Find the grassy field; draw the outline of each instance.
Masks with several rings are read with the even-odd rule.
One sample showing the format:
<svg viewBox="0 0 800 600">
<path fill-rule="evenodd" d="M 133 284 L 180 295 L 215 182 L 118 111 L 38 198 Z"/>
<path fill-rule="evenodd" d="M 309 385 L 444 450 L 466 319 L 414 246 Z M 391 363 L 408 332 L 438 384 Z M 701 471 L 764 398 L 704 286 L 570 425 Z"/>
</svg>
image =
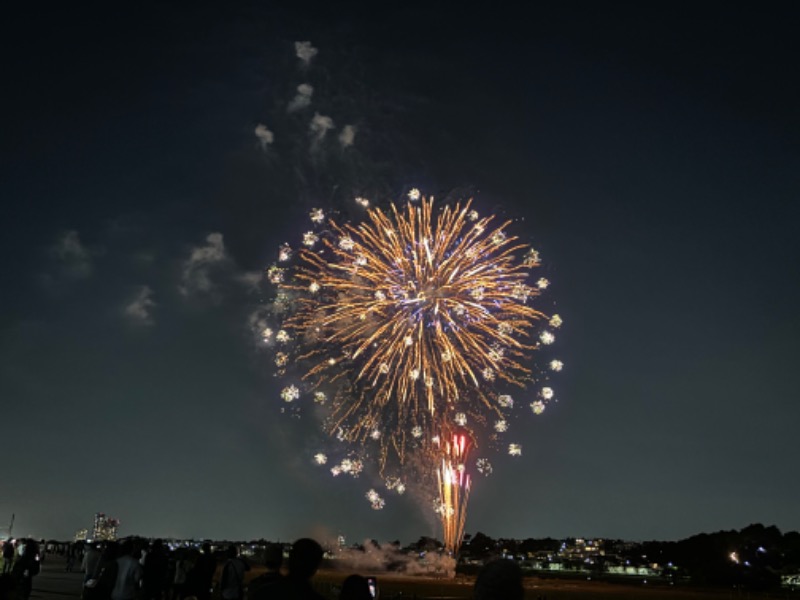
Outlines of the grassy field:
<svg viewBox="0 0 800 600">
<path fill-rule="evenodd" d="M 532 577 L 525 580 L 526 600 L 732 600 L 753 600 L 771 598 L 800 599 L 800 595 L 787 592 L 769 594 L 734 590 L 706 590 L 683 587 L 662 587 L 638 584 L 620 584 L 596 581 L 544 579 Z M 471 598 L 475 578 L 459 576 L 453 579 L 402 575 L 390 573 L 375 573 L 360 571 L 360 575 L 377 577 L 381 600 L 405 599 L 428 600 L 451 600 Z M 320 593 L 333 600 L 338 598 L 339 587 L 344 578 L 351 573 L 332 570 L 322 570 L 314 578 L 314 586 Z M 249 577 L 258 576 L 258 570 L 253 570 Z"/>
</svg>

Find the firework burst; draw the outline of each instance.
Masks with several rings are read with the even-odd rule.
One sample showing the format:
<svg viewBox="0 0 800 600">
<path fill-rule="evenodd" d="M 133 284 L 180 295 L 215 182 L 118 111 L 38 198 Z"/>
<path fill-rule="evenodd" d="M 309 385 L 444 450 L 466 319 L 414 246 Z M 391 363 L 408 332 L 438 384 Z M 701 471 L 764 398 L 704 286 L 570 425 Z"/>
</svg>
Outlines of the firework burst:
<svg viewBox="0 0 800 600">
<path fill-rule="evenodd" d="M 430 441 L 454 415 L 465 415 L 475 424 L 504 420 L 507 406 L 497 402 L 493 391 L 498 382 L 523 387 L 533 380 L 531 371 L 525 364 L 532 350 L 554 341 L 551 332 L 533 332 L 549 318 L 530 304 L 544 287 L 540 284 L 528 285 L 531 269 L 538 265 L 538 254 L 507 232 L 511 221 L 495 225 L 493 216 L 479 218 L 469 202 L 447 206 L 435 213 L 433 199 L 424 199 L 385 211 L 370 207 L 363 223 L 339 225 L 329 217 L 323 224 L 320 212 L 312 212 L 312 220 L 325 226 L 315 237 L 319 245 L 298 250 L 291 276 L 283 270 L 273 279 L 285 296 L 291 296 L 295 311 L 280 325 L 287 338 L 296 342 L 292 362 L 303 367 L 302 383 L 311 390 L 334 390 L 327 426 L 329 432 L 343 431 L 345 440 L 358 444 L 371 440 L 380 443 L 380 467 L 393 455 L 403 462 L 408 449 Z"/>
</svg>

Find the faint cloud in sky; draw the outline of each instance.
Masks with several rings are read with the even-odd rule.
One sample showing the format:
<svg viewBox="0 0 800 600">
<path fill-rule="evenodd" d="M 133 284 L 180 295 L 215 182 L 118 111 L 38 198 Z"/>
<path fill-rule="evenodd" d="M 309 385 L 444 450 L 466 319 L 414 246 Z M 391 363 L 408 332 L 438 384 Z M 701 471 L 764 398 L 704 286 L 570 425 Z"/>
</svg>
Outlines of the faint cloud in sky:
<svg viewBox="0 0 800 600">
<path fill-rule="evenodd" d="M 138 291 L 130 302 L 125 306 L 124 311 L 125 316 L 135 323 L 143 325 L 153 325 L 152 310 L 156 305 L 152 297 L 154 292 L 147 284 L 139 287 Z"/>
<path fill-rule="evenodd" d="M 208 293 L 212 291 L 213 285 L 210 276 L 210 272 L 214 267 L 219 266 L 227 260 L 222 233 L 212 232 L 206 238 L 206 244 L 192 249 L 190 256 L 183 264 L 179 291 L 185 296 L 195 293 Z"/>
<path fill-rule="evenodd" d="M 51 250 L 51 254 L 56 258 L 60 265 L 61 275 L 75 279 L 79 279 L 89 277 L 92 272 L 92 262 L 89 250 L 81 243 L 77 230 L 70 230 L 61 234 Z"/>
</svg>

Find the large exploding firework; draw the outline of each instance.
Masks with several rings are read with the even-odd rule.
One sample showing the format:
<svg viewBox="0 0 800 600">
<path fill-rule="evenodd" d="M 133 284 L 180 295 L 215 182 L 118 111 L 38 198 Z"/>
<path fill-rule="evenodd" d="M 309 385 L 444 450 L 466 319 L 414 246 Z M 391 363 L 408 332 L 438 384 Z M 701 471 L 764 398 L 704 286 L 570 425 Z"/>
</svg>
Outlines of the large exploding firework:
<svg viewBox="0 0 800 600">
<path fill-rule="evenodd" d="M 286 244 L 279 249 L 278 263 L 268 270 L 268 278 L 279 287 L 272 312 L 282 320 L 276 332 L 266 327 L 262 335 L 276 345 L 275 362 L 280 376 L 296 378 L 282 390 L 282 400 L 293 405 L 307 398 L 324 412 L 325 431 L 359 456 L 345 458 L 348 465 L 365 457 L 373 457 L 384 475 L 390 466 L 427 463 L 432 471 L 442 455 L 438 440 L 449 440 L 456 429 L 468 431 L 476 444 L 496 445 L 508 429 L 515 402 L 509 389 L 526 390 L 532 411 L 538 415 L 554 395 L 549 387 L 533 388 L 541 380 L 528 364 L 532 352 L 555 341 L 553 330 L 562 324 L 558 315 L 547 316 L 532 304 L 550 282 L 531 275 L 539 265 L 539 254 L 510 232 L 512 221 L 495 223 L 495 216 L 480 216 L 469 201 L 436 208 L 434 201 L 411 193 L 407 202 L 384 211 L 358 198 L 367 215 L 361 222 L 339 224 L 318 208 L 310 212 L 315 228 L 304 235 L 298 249 Z M 480 458 L 475 467 L 485 475 L 492 470 L 487 458 Z M 387 478 L 387 487 L 402 487 L 397 475 Z M 518 442 L 508 445 L 509 455 L 521 453 Z M 554 358 L 550 370 L 559 371 L 564 364 Z"/>
</svg>

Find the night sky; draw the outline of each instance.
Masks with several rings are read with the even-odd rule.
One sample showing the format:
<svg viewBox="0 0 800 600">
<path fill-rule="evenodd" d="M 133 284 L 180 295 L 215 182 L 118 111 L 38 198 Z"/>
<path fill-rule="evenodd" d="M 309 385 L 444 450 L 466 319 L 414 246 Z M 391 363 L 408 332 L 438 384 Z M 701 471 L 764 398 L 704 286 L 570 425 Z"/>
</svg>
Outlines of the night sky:
<svg viewBox="0 0 800 600">
<path fill-rule="evenodd" d="M 15 535 L 69 538 L 99 511 L 121 518 L 123 535 L 290 540 L 305 535 L 409 541 L 438 532 L 430 507 L 392 496 L 383 511 L 371 511 L 363 494 L 376 480 L 334 478 L 310 461 L 322 442 L 314 419 L 281 416 L 280 383 L 248 320 L 270 295 L 255 277 L 274 261 L 279 243 L 300 238 L 311 206 L 340 206 L 357 193 L 397 200 L 413 185 L 440 197 L 452 192 L 474 195 L 481 210 L 516 218 L 518 231 L 541 252 L 550 301 L 565 320 L 555 346 L 566 367 L 554 383 L 557 399 L 542 416 L 518 422 L 523 457 L 496 457 L 494 474 L 475 481 L 466 530 L 498 537 L 595 536 L 635 539 L 673 539 L 760 522 L 800 530 L 798 460 L 800 307 L 798 11 L 779 3 L 558 3 L 532 3 L 526 13 L 497 10 L 490 2 L 472 11 L 375 4 L 366 13 L 309 4 L 283 10 L 262 2 L 229 7 L 173 3 L 134 3 L 95 10 L 28 3 L 4 14 L 0 196 L 2 200 L 2 286 L 0 294 L 0 397 L 3 457 L 0 473 L 0 529 L 16 514 Z M 315 113 L 330 116 L 337 127 L 315 148 L 307 128 Z M 302 82 L 315 87 L 310 106 L 287 110 Z M 294 42 L 308 40 L 319 51 L 307 67 L 296 55 Z M 337 138 L 346 123 L 358 128 L 353 145 L 344 148 Z M 272 143 L 254 133 L 261 123 L 274 134 Z"/>
</svg>

